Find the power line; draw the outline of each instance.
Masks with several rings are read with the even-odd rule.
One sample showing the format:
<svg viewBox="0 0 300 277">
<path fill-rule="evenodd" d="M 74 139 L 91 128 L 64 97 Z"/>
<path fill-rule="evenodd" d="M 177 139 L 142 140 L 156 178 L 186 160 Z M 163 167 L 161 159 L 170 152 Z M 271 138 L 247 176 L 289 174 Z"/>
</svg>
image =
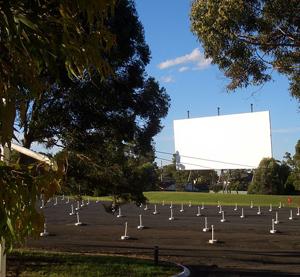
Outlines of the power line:
<svg viewBox="0 0 300 277">
<path fill-rule="evenodd" d="M 209 159 L 197 157 L 195 157 L 183 155 L 180 154 L 180 157 L 188 158 L 192 159 L 196 159 L 199 160 L 212 162 L 225 164 L 232 165 L 247 167 L 252 168 L 255 166 L 253 166 L 242 164 L 234 163 L 230 162 L 226 162 L 217 160 Z M 172 156 L 175 154 L 161 151 L 155 151 L 155 152 L 163 154 L 172 155 Z"/>
<path fill-rule="evenodd" d="M 198 164 L 194 164 L 182 162 L 179 164 L 188 165 L 195 166 L 204 168 L 212 170 L 212 169 L 211 167 L 203 166 Z M 159 157 L 156 157 L 157 159 L 166 161 L 173 162 L 172 160 Z"/>
<path fill-rule="evenodd" d="M 155 152 L 163 154 L 172 155 L 174 155 L 174 153 L 172 153 L 160 151 L 155 150 Z"/>
</svg>

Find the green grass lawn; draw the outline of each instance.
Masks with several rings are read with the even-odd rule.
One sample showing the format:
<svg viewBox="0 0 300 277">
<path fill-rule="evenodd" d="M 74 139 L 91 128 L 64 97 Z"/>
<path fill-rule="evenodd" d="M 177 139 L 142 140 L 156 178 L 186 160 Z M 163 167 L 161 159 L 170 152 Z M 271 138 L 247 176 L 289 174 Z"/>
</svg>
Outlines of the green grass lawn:
<svg viewBox="0 0 300 277">
<path fill-rule="evenodd" d="M 160 203 L 163 201 L 168 202 L 173 201 L 173 203 L 189 203 L 190 200 L 193 205 L 200 204 L 203 202 L 208 205 L 215 205 L 219 200 L 222 205 L 235 205 L 236 202 L 239 205 L 249 205 L 252 200 L 254 205 L 268 206 L 271 204 L 275 206 L 282 202 L 282 204 L 288 205 L 287 198 L 288 200 L 288 196 L 284 195 L 265 195 L 243 194 L 234 194 L 212 193 L 174 192 L 144 192 L 145 196 L 149 199 L 150 202 L 156 203 Z M 291 206 L 295 206 L 300 205 L 300 196 L 291 196 L 292 200 Z"/>
<path fill-rule="evenodd" d="M 129 258 L 117 256 L 107 256 L 59 253 L 25 251 L 16 251 L 8 255 L 8 272 L 7 276 L 34 277 L 42 276 L 53 277 L 93 277 L 102 276 L 109 277 L 130 276 L 134 277 L 141 276 L 156 276 L 160 277 L 171 276 L 180 272 L 180 268 L 166 263 L 162 263 L 158 266 L 153 265 L 153 261 L 140 259 Z"/>
<path fill-rule="evenodd" d="M 219 200 L 222 205 L 235 205 L 236 203 L 239 205 L 249 205 L 252 200 L 254 205 L 268 206 L 271 204 L 277 207 L 281 201 L 285 206 L 289 205 L 287 201 L 288 197 L 287 195 L 266 195 L 244 194 L 205 193 L 187 192 L 162 192 L 154 191 L 152 192 L 145 192 L 144 194 L 148 199 L 150 203 L 162 203 L 163 200 L 166 203 L 170 203 L 171 201 L 175 204 L 185 203 L 189 203 L 190 200 L 193 205 L 201 204 L 203 202 L 207 205 L 216 205 Z M 291 206 L 295 207 L 300 206 L 300 196 L 291 196 L 292 200 Z M 110 198 L 108 197 L 102 197 L 98 199 L 110 201 Z"/>
</svg>

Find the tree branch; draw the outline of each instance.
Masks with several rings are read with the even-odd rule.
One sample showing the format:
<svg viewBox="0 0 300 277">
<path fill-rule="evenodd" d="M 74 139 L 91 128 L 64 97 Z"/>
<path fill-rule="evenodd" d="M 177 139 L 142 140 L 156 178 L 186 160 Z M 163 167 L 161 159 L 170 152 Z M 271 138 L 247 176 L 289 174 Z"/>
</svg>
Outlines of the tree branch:
<svg viewBox="0 0 300 277">
<path fill-rule="evenodd" d="M 256 37 L 246 35 L 238 34 L 234 34 L 236 38 L 243 42 L 253 45 L 258 46 L 266 46 L 274 48 L 282 47 L 286 47 L 297 48 L 300 46 L 293 43 L 282 43 L 266 42 L 264 43 L 260 42 L 258 38 Z"/>
</svg>

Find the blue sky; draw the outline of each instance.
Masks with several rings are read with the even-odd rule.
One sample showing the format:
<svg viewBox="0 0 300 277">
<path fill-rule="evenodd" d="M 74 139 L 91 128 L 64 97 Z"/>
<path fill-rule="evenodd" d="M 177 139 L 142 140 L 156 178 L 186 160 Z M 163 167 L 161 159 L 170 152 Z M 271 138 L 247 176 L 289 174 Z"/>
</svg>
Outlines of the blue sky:
<svg viewBox="0 0 300 277">
<path fill-rule="evenodd" d="M 289 95 L 287 78 L 277 74 L 272 75 L 273 80 L 262 87 L 251 87 L 228 94 L 225 88 L 228 82 L 221 71 L 215 65 L 211 65 L 209 61 L 204 59 L 201 45 L 195 36 L 191 33 L 189 20 L 190 0 L 136 0 L 136 8 L 140 19 L 144 27 L 146 41 L 150 47 L 152 59 L 147 68 L 148 74 L 156 78 L 166 89 L 171 98 L 171 105 L 168 116 L 163 120 L 164 130 L 155 138 L 156 150 L 172 153 L 174 152 L 173 120 L 186 118 L 188 109 L 191 117 L 213 116 L 217 114 L 217 107 L 220 107 L 220 115 L 249 112 L 252 102 L 255 111 L 270 110 L 273 153 L 274 158 L 281 160 L 285 152 L 294 153 L 294 147 L 300 137 L 300 122 L 299 103 Z M 171 156 L 160 154 L 156 155 L 167 159 Z"/>
</svg>

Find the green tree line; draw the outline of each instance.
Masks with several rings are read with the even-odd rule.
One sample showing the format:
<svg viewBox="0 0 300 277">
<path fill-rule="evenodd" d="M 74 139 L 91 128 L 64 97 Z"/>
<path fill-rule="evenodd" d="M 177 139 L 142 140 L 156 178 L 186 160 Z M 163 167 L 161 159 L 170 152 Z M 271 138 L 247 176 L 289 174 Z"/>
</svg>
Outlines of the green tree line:
<svg viewBox="0 0 300 277">
<path fill-rule="evenodd" d="M 278 161 L 273 158 L 266 158 L 261 161 L 258 168 L 255 171 L 252 183 L 249 187 L 248 191 L 249 193 L 266 194 L 294 194 L 300 192 L 300 139 L 295 146 L 295 153 L 292 157 L 290 153 L 286 153 L 282 162 Z"/>
</svg>

